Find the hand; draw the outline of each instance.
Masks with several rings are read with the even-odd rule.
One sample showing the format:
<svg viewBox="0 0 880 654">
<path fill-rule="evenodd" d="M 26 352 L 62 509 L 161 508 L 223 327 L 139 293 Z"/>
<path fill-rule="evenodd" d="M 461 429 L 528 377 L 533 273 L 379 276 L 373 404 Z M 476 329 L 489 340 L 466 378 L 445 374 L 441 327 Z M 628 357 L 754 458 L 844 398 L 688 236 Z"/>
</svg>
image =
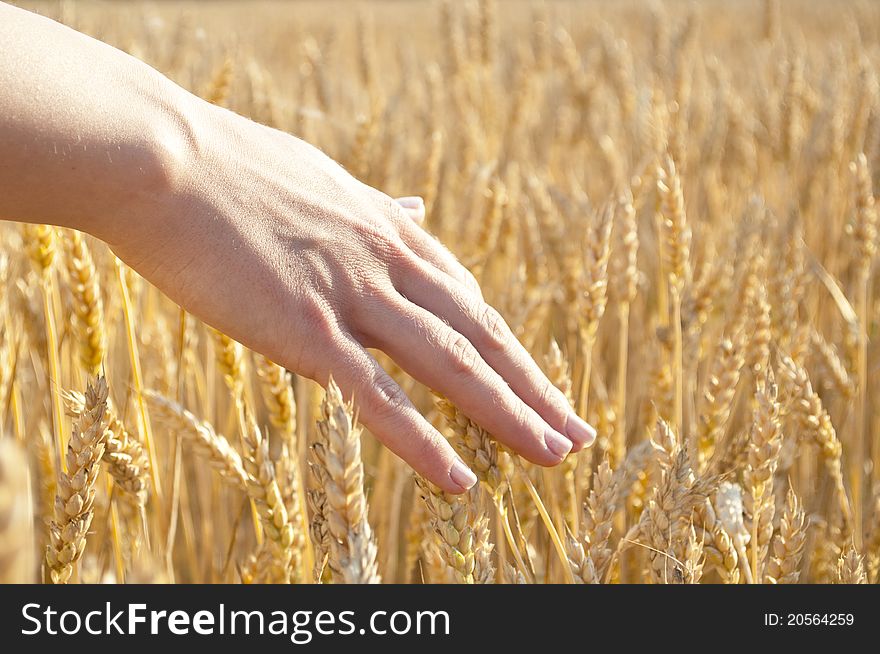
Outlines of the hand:
<svg viewBox="0 0 880 654">
<path fill-rule="evenodd" d="M 594 440 L 595 431 L 573 413 L 563 394 L 551 385 L 496 311 L 484 302 L 474 277 L 448 251 L 411 219 L 423 214 L 416 199 L 402 199 L 405 208 L 382 193 L 363 184 L 315 148 L 291 136 L 193 99 L 184 136 L 167 141 L 167 191 L 134 202 L 130 219 L 117 221 L 104 237 L 125 261 L 194 315 L 295 372 L 326 385 L 331 374 L 347 397 L 353 397 L 364 425 L 420 473 L 450 493 L 463 492 L 477 480 L 366 348 L 383 350 L 415 378 L 444 395 L 507 446 L 537 464 L 552 465 Z"/>
</svg>

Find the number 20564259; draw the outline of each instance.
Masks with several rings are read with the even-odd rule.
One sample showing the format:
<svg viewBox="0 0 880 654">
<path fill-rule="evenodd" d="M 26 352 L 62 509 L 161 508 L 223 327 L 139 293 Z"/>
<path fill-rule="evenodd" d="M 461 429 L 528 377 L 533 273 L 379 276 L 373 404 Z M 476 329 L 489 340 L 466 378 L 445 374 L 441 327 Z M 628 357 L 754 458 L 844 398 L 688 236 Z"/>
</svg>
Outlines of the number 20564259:
<svg viewBox="0 0 880 654">
<path fill-rule="evenodd" d="M 855 621 L 854 615 L 850 613 L 764 613 L 764 626 L 852 626 Z"/>
</svg>

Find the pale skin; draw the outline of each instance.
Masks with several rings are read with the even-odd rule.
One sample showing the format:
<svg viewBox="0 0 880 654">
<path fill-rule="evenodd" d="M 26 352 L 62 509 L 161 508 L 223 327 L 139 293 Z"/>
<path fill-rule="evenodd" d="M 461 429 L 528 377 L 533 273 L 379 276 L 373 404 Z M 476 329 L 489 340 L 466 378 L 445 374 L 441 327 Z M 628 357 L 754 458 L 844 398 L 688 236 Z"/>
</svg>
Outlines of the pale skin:
<svg viewBox="0 0 880 654">
<path fill-rule="evenodd" d="M 294 372 L 325 385 L 332 374 L 346 397 L 355 399 L 363 425 L 418 472 L 448 492 L 461 493 L 477 479 L 368 351 L 381 349 L 417 380 L 447 396 L 468 416 L 529 461 L 549 467 L 594 441 L 595 431 L 572 411 L 564 395 L 550 383 L 497 312 L 485 302 L 472 275 L 418 223 L 425 211 L 417 197 L 395 200 L 360 182 L 311 144 L 198 99 L 137 59 L 43 17 L 0 3 L 0 219 L 50 224 L 82 230 L 106 242 L 119 257 L 192 314 Z"/>
</svg>

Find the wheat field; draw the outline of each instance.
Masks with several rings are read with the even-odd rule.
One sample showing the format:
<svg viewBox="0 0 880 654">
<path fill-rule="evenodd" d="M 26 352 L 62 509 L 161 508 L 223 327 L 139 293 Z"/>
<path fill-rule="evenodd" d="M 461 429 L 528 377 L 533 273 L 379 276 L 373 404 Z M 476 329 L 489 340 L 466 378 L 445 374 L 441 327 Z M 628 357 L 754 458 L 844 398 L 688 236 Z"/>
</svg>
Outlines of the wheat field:
<svg viewBox="0 0 880 654">
<path fill-rule="evenodd" d="M 464 496 L 447 496 L 364 433 L 335 385 L 325 391 L 190 317 L 90 236 L 47 226 L 0 224 L 0 582 L 95 583 L 880 583 L 880 373 L 876 184 L 880 161 L 880 6 L 865 2 L 771 0 L 731 2 L 418 1 L 334 2 L 20 2 L 143 59 L 203 98 L 317 144 L 359 178 L 393 196 L 422 195 L 427 228 L 455 252 L 549 376 L 598 432 L 597 444 L 550 469 L 531 465 L 506 450 L 454 406 L 407 377 L 389 359 L 379 359 L 479 476 L 480 484 Z"/>
</svg>

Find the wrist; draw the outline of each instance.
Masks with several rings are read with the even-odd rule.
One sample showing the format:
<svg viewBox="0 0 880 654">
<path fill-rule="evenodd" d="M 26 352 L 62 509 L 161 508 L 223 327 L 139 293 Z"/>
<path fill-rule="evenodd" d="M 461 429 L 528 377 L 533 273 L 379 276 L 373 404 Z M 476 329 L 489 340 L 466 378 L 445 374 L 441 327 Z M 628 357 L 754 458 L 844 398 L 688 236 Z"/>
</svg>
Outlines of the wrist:
<svg viewBox="0 0 880 654">
<path fill-rule="evenodd" d="M 128 151 L 129 165 L 116 167 L 116 172 L 109 175 L 108 201 L 103 212 L 90 218 L 90 224 L 80 227 L 105 241 L 115 249 L 131 243 L 147 244 L 173 222 L 184 218 L 180 199 L 192 189 L 206 130 L 206 103 L 162 77 L 147 90 L 141 90 L 138 100 L 142 107 L 135 113 L 140 127 L 138 140 L 124 146 Z"/>
</svg>

